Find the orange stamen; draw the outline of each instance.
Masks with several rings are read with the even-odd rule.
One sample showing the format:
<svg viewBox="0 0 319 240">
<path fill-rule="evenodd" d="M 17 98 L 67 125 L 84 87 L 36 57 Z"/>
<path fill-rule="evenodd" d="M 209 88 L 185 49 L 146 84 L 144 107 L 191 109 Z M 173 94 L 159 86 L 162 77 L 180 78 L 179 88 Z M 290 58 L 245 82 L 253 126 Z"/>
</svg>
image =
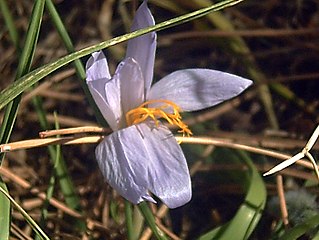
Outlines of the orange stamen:
<svg viewBox="0 0 319 240">
<path fill-rule="evenodd" d="M 170 101 L 166 100 L 150 100 L 145 102 L 138 107 L 133 109 L 126 113 L 126 122 L 128 126 L 141 123 L 145 121 L 146 119 L 151 118 L 154 122 L 157 127 L 159 123 L 159 118 L 165 119 L 170 125 L 175 125 L 181 129 L 177 132 L 183 133 L 183 136 L 191 136 L 192 134 L 191 130 L 188 127 L 182 120 L 182 118 L 179 112 L 181 111 L 180 107 L 174 103 Z M 148 107 L 147 105 L 153 104 L 155 103 L 161 103 L 160 107 Z M 172 111 L 173 109 L 173 113 L 168 113 Z"/>
</svg>

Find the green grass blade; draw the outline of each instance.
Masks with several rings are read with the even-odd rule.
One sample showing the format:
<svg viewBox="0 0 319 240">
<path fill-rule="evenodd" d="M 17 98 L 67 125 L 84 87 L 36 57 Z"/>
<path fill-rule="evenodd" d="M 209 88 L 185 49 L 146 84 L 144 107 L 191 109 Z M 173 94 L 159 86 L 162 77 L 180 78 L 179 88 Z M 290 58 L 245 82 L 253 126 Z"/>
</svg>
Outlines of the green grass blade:
<svg viewBox="0 0 319 240">
<path fill-rule="evenodd" d="M 37 224 L 27 213 L 8 193 L 5 189 L 0 186 L 0 191 L 12 204 L 23 216 L 29 224 L 34 231 L 38 234 L 41 239 L 49 240 L 49 238 L 44 232 Z"/>
<path fill-rule="evenodd" d="M 9 32 L 11 39 L 16 47 L 19 46 L 19 36 L 16 28 L 14 24 L 13 18 L 11 14 L 7 4 L 5 0 L 0 0 L 0 10 L 3 16 L 5 23 L 6 26 Z M 18 47 L 17 49 L 19 53 L 20 52 L 20 48 Z"/>
<path fill-rule="evenodd" d="M 31 67 L 31 63 L 33 58 L 36 44 L 38 39 L 40 27 L 42 19 L 44 6 L 44 0 L 36 1 L 30 18 L 30 22 L 26 36 L 26 38 L 22 52 L 20 57 L 16 75 L 16 79 L 18 79 L 29 71 Z M 7 106 L 0 130 L 0 138 L 1 136 L 0 143 L 7 143 L 10 137 L 16 117 L 21 97 L 20 95 L 25 89 L 17 94 L 6 103 Z M 1 157 L 0 162 L 1 162 L 4 155 L 2 153 L 0 156 Z M 13 35 L 12 38 L 16 38 Z M 11 101 L 14 99 L 13 103 Z"/>
<path fill-rule="evenodd" d="M 35 51 L 36 45 L 37 43 L 40 30 L 43 14 L 45 2 L 44 0 L 37 0 L 34 5 L 34 6 L 31 17 L 30 18 L 30 23 L 28 28 L 23 50 L 19 58 L 19 64 L 17 69 L 17 73 L 16 75 L 18 78 L 30 71 L 31 66 Z"/>
<path fill-rule="evenodd" d="M 233 239 L 235 235 L 237 239 L 248 239 L 252 232 L 255 228 L 260 218 L 266 202 L 266 189 L 263 180 L 260 175 L 256 168 L 253 164 L 251 160 L 245 152 L 239 152 L 241 160 L 245 162 L 249 168 L 250 172 L 249 176 L 243 183 L 244 185 L 248 185 L 247 193 L 244 201 L 235 215 L 230 222 L 207 233 L 203 235 L 198 239 L 203 240 L 208 240 L 215 239 L 224 240 Z"/>
<path fill-rule="evenodd" d="M 44 202 L 43 201 L 43 206 L 41 211 L 40 226 L 43 227 L 44 227 L 47 219 L 48 213 L 48 208 L 50 204 L 49 202 L 53 195 L 56 181 L 55 173 L 54 171 L 51 175 L 49 182 L 49 186 L 48 186 L 46 194 L 46 198 Z M 61 145 L 56 145 L 55 148 L 56 155 L 56 159 L 54 159 L 54 169 L 59 164 L 61 153 Z M 55 125 L 55 129 L 59 129 L 59 125 L 57 120 L 56 120 Z M 39 238 L 40 237 L 36 236 L 35 240 L 38 240 Z M 57 119 L 56 114 L 55 112 L 54 114 L 55 118 L 56 119 Z"/>
<path fill-rule="evenodd" d="M 196 19 L 205 15 L 211 12 L 220 10 L 227 7 L 231 6 L 243 1 L 244 0 L 226 0 L 208 7 L 174 18 L 147 28 L 132 32 L 92 46 L 83 49 L 76 52 L 63 57 L 52 63 L 50 63 L 39 68 L 22 77 L 0 93 L 0 109 L 1 109 L 12 100 L 21 93 L 28 88 L 40 80 L 54 71 L 71 62 L 82 57 L 90 54 L 94 52 L 120 43 L 153 31 L 158 31 L 180 24 Z"/>
<path fill-rule="evenodd" d="M 54 166 L 55 174 L 59 183 L 59 185 L 63 194 L 66 204 L 71 208 L 78 211 L 81 211 L 81 207 L 79 198 L 76 190 L 70 176 L 69 172 L 68 172 L 66 163 L 60 151 L 56 151 L 56 146 L 48 146 L 49 155 L 53 166 Z M 33 97 L 32 101 L 37 113 L 38 117 L 40 121 L 41 128 L 44 130 L 51 129 L 46 118 L 46 113 L 42 106 L 42 101 L 40 97 Z M 84 231 L 86 228 L 85 222 L 77 218 L 75 221 L 78 228 Z M 56 125 L 57 127 L 57 122 Z"/>
<path fill-rule="evenodd" d="M 1 228 L 0 235 L 0 239 L 5 240 L 9 239 L 10 233 L 11 212 L 10 206 L 10 202 L 6 197 L 1 194 L 0 199 L 0 224 Z M 0 178 L 0 186 L 4 191 L 8 192 L 6 185 L 3 181 L 1 177 Z"/>
<path fill-rule="evenodd" d="M 59 155 L 59 161 L 57 162 L 54 160 L 57 159 L 57 153 L 54 146 L 48 146 L 49 154 L 52 161 L 52 165 L 56 166 L 55 167 L 56 175 L 57 177 L 67 205 L 73 209 L 80 210 L 80 202 L 78 198 L 74 187 L 66 166 L 66 164 L 63 157 Z M 38 115 L 40 122 L 41 128 L 44 130 L 50 129 L 50 127 L 48 123 L 46 118 L 46 114 L 43 108 L 42 107 L 41 98 L 37 97 L 32 100 Z"/>
<path fill-rule="evenodd" d="M 28 72 L 30 68 L 34 53 L 35 46 L 38 38 L 40 26 L 42 18 L 44 6 L 44 1 L 37 1 L 34 6 L 32 13 L 30 22 L 23 51 L 19 61 L 18 69 L 16 75 L 16 79 L 20 78 L 24 74 Z M 0 143 L 6 143 L 8 142 L 13 128 L 17 113 L 21 97 L 19 96 L 12 102 L 8 103 L 1 126 L 0 131 Z M 0 223 L 1 228 L 0 239 L 7 239 L 9 234 L 10 224 L 11 219 L 10 212 L 10 203 L 6 197 L 1 193 L 0 200 L 0 205 L 1 219 Z M 1 0 L 0 5 L 5 21 L 7 27 L 11 38 L 16 47 L 18 53 L 20 53 L 20 50 L 18 40 L 19 39 L 17 31 L 13 22 L 12 17 L 5 1 Z M 5 185 L 1 180 L 1 190 L 5 191 L 7 189 Z M 5 154 L 0 154 L 0 165 L 1 165 L 4 155 Z"/>
<path fill-rule="evenodd" d="M 46 7 L 50 14 L 50 16 L 66 48 L 69 53 L 75 52 L 75 49 L 72 42 L 70 37 L 64 25 L 62 20 L 53 3 L 51 0 L 46 0 Z M 106 122 L 95 103 L 90 93 L 86 83 L 85 81 L 86 75 L 84 67 L 81 61 L 79 60 L 75 60 L 73 64 L 76 70 L 77 75 L 79 78 L 81 86 L 89 103 L 91 107 L 94 111 L 96 117 L 100 125 L 105 126 L 106 126 Z"/>
<path fill-rule="evenodd" d="M 125 218 L 127 230 L 127 239 L 132 240 L 138 240 L 141 233 L 143 227 L 144 219 L 140 211 L 136 205 L 132 205 L 129 201 L 125 200 Z"/>
<path fill-rule="evenodd" d="M 49 185 L 46 194 L 46 198 L 43 203 L 43 205 L 41 211 L 40 223 L 40 227 L 44 228 L 46 226 L 46 222 L 48 215 L 48 208 L 50 204 L 49 202 L 53 195 L 54 189 L 55 184 L 56 180 L 54 173 L 50 176 Z M 60 145 L 56 145 L 57 153 L 58 153 L 59 150 L 57 149 L 60 149 Z M 41 238 L 37 235 L 35 238 L 35 240 L 39 240 Z M 58 158 L 59 154 L 57 154 L 57 156 Z M 55 160 L 58 161 L 58 160 L 59 159 Z"/>
<path fill-rule="evenodd" d="M 307 220 L 302 224 L 296 226 L 291 229 L 287 230 L 288 231 L 279 238 L 281 240 L 293 240 L 298 239 L 303 235 L 313 230 L 318 229 L 319 223 L 319 215 L 317 215 Z"/>
</svg>

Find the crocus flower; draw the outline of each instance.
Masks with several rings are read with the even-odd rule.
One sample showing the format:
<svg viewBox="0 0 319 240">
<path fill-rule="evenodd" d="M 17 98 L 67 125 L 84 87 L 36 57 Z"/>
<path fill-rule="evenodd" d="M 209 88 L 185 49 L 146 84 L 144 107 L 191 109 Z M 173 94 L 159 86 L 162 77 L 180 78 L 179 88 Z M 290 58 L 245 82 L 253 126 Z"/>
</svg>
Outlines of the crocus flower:
<svg viewBox="0 0 319 240">
<path fill-rule="evenodd" d="M 187 69 L 174 72 L 152 85 L 154 63 L 156 44 L 156 33 L 153 32 L 128 41 L 126 57 L 118 66 L 114 75 L 110 76 L 107 60 L 101 51 L 93 53 L 86 66 L 87 79 L 86 80 L 91 93 L 102 114 L 114 132 L 105 137 L 101 143 L 97 146 L 95 154 L 100 168 L 107 182 L 121 195 L 132 203 L 137 204 L 145 200 L 155 202 L 152 193 L 156 196 L 170 208 L 175 208 L 183 205 L 191 199 L 191 182 L 186 160 L 179 144 L 175 139 L 172 133 L 159 119 L 164 119 L 169 123 L 178 127 L 180 132 L 187 136 L 192 134 L 187 125 L 182 121 L 180 112 L 199 110 L 213 106 L 237 95 L 250 85 L 252 81 L 233 75 L 218 71 L 206 69 Z M 132 31 L 154 25 L 154 20 L 147 6 L 147 1 L 144 1 L 137 11 L 132 26 Z"/>
</svg>

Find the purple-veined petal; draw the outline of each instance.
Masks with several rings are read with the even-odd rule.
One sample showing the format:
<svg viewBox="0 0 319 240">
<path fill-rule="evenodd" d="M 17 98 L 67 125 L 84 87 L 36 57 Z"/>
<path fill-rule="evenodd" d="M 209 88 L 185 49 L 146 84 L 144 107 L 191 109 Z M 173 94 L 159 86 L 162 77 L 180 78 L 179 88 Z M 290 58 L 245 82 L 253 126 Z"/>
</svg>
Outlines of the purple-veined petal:
<svg viewBox="0 0 319 240">
<path fill-rule="evenodd" d="M 150 128 L 147 124 L 140 124 L 138 126 L 144 136 L 144 140 L 145 148 L 148 153 L 149 158 L 148 177 L 148 189 L 158 197 L 170 208 L 175 208 L 183 205 L 190 201 L 192 195 L 190 175 L 185 157 L 180 146 L 177 142 L 170 130 L 168 130 L 165 126 L 161 125 L 157 127 Z"/>
<path fill-rule="evenodd" d="M 147 92 L 151 86 L 153 75 L 154 63 L 156 47 L 156 33 L 152 32 L 136 38 L 129 40 L 127 48 L 126 57 L 130 57 L 135 59 L 137 61 L 141 68 L 145 82 L 145 91 Z M 153 26 L 155 23 L 154 19 L 147 5 L 147 1 L 145 0 L 138 9 L 134 18 L 131 30 L 133 31 L 151 26 Z"/>
<path fill-rule="evenodd" d="M 153 85 L 147 97 L 147 100 L 158 99 L 165 99 L 173 102 L 179 106 L 184 111 L 192 111 L 199 110 L 213 106 L 236 96 L 252 84 L 252 81 L 235 75 L 219 71 L 204 69 L 186 69 L 174 72 L 168 75 Z"/>
<path fill-rule="evenodd" d="M 103 140 L 97 147 L 95 153 L 100 168 L 107 182 L 122 196 L 131 202 L 137 204 L 144 200 L 152 201 L 155 202 L 151 196 L 149 196 L 147 188 L 148 185 L 147 180 L 149 160 L 147 152 L 145 150 L 144 144 L 139 131 L 135 125 L 115 132 L 114 132 Z"/>
<path fill-rule="evenodd" d="M 122 106 L 122 110 L 124 114 L 130 110 L 137 107 L 142 104 L 145 98 L 144 95 L 144 81 L 141 70 L 138 64 L 133 58 L 127 58 L 121 62 L 118 67 L 114 76 L 114 78 L 119 82 L 120 86 L 121 102 Z"/>
<path fill-rule="evenodd" d="M 94 52 L 87 62 L 86 67 L 86 81 L 93 81 L 101 79 L 109 79 L 111 78 L 108 65 L 107 60 L 105 57 L 105 56 L 102 51 L 98 51 L 100 52 Z"/>
<path fill-rule="evenodd" d="M 109 73 L 107 61 L 102 51 L 93 53 L 87 63 L 86 68 L 86 73 L 87 77 L 86 80 L 90 91 L 94 100 L 101 112 L 104 117 L 110 126 L 114 130 L 118 130 L 118 121 L 120 108 L 118 112 L 119 98 L 119 89 L 115 87 L 116 83 L 110 79 L 111 77 Z"/>
</svg>

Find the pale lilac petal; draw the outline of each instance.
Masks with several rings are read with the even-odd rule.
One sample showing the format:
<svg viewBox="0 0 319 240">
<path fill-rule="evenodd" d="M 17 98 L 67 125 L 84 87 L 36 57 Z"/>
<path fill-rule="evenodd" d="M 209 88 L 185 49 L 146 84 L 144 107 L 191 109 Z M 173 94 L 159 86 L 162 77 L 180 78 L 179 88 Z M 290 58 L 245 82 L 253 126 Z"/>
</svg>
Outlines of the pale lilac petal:
<svg viewBox="0 0 319 240">
<path fill-rule="evenodd" d="M 86 67 L 86 81 L 93 81 L 101 79 L 109 79 L 111 78 L 108 65 L 107 60 L 104 55 L 102 51 L 98 51 L 100 52 L 94 52 L 87 62 Z"/>
<path fill-rule="evenodd" d="M 128 41 L 126 56 L 133 58 L 137 61 L 141 68 L 145 82 L 145 87 L 147 93 L 151 85 L 153 74 L 156 45 L 156 33 L 152 32 Z M 147 6 L 147 1 L 144 1 L 139 8 L 136 13 L 131 30 L 133 31 L 155 25 L 154 19 L 150 11 Z"/>
<path fill-rule="evenodd" d="M 189 173 L 185 158 L 180 147 L 171 132 L 164 126 L 150 128 L 146 123 L 135 125 L 129 127 L 115 132 L 108 136 L 100 143 L 96 149 L 96 156 L 101 170 L 108 183 L 124 197 L 133 203 L 137 204 L 144 200 L 155 202 L 154 199 L 148 194 L 148 190 L 153 193 L 163 201 L 168 207 L 173 208 L 183 205 L 189 201 L 191 197 L 191 186 Z"/>
<path fill-rule="evenodd" d="M 148 189 L 164 202 L 169 208 L 175 208 L 183 205 L 190 201 L 192 194 L 190 175 L 188 170 L 187 163 L 181 148 L 171 132 L 165 126 L 161 125 L 158 127 L 151 128 L 145 124 L 139 124 L 138 126 L 144 137 L 145 150 L 147 150 L 149 162 L 147 181 L 148 181 Z"/>
<path fill-rule="evenodd" d="M 148 174 L 149 158 L 144 146 L 143 140 L 136 126 L 132 126 L 127 128 L 114 132 L 103 140 L 96 148 L 96 157 L 100 168 L 107 182 L 121 195 L 132 203 L 137 204 L 144 200 L 156 202 L 148 193 L 147 187 L 148 185 L 146 177 Z"/>
<path fill-rule="evenodd" d="M 147 97 L 148 100 L 157 99 L 165 99 L 173 102 L 179 106 L 184 111 L 192 111 L 199 110 L 213 106 L 238 95 L 239 94 L 252 84 L 252 81 L 229 73 L 206 69 L 188 69 L 184 70 L 179 70 L 168 75 L 153 85 Z"/>
<path fill-rule="evenodd" d="M 117 121 L 112 109 L 107 103 L 105 99 L 101 93 L 100 88 L 96 88 L 96 86 L 94 86 L 93 82 L 88 82 L 88 87 L 93 98 L 100 111 L 105 119 L 108 123 L 112 130 L 117 130 L 118 128 L 118 126 Z"/>
<path fill-rule="evenodd" d="M 103 116 L 113 130 L 118 130 L 118 122 L 120 111 L 118 108 L 119 104 L 119 88 L 115 86 L 117 84 L 109 78 L 111 78 L 109 72 L 108 68 L 107 61 L 102 51 L 93 53 L 87 63 L 86 69 L 86 73 L 87 77 L 86 80 L 90 91 L 94 100 L 101 112 Z"/>
<path fill-rule="evenodd" d="M 142 75 L 141 70 L 138 64 L 134 59 L 130 58 L 126 58 L 125 60 L 120 63 L 118 67 L 114 76 L 114 80 L 116 78 L 120 85 L 120 89 L 122 109 L 123 113 L 125 113 L 132 109 L 137 107 L 143 103 L 145 99 L 144 94 L 144 80 Z"/>
</svg>

